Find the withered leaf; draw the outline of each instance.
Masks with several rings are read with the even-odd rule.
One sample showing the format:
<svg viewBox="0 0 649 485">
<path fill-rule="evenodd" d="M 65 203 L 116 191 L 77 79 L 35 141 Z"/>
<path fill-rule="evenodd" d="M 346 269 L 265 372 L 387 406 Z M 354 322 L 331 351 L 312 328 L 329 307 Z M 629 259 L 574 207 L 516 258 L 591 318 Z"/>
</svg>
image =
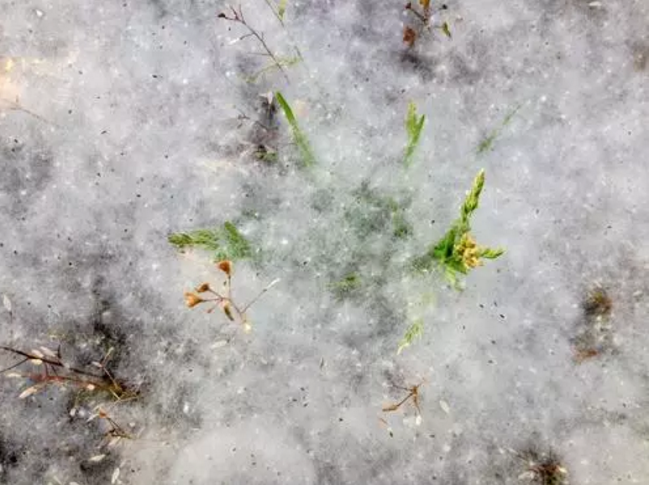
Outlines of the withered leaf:
<svg viewBox="0 0 649 485">
<path fill-rule="evenodd" d="M 24 399 L 38 392 L 39 388 L 36 384 L 35 386 L 32 386 L 25 390 L 19 395 L 19 399 Z"/>
<path fill-rule="evenodd" d="M 406 26 L 404 29 L 403 34 L 403 42 L 405 42 L 409 47 L 413 47 L 416 40 L 417 35 L 415 31 L 415 30 L 410 27 Z"/>
</svg>

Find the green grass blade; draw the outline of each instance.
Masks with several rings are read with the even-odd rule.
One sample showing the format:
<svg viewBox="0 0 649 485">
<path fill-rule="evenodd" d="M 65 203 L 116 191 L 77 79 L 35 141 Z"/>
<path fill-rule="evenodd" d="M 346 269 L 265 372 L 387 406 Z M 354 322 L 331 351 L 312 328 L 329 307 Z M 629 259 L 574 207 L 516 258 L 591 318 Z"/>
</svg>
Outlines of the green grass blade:
<svg viewBox="0 0 649 485">
<path fill-rule="evenodd" d="M 280 0 L 278 4 L 278 8 L 277 12 L 278 18 L 282 21 L 284 20 L 284 16 L 286 11 L 287 4 L 287 0 Z"/>
<path fill-rule="evenodd" d="M 408 139 L 405 151 L 404 164 L 406 168 L 410 167 L 412 163 L 415 151 L 419 143 L 421 134 L 425 123 L 425 115 L 418 116 L 416 105 L 411 101 L 408 106 L 408 110 L 405 122 L 405 125 Z"/>
<path fill-rule="evenodd" d="M 466 230 L 470 229 L 470 218 L 479 205 L 479 199 L 485 183 L 485 174 L 484 170 L 481 170 L 475 178 L 471 190 L 467 195 L 460 211 L 461 215 L 460 221 L 463 228 L 466 226 Z"/>
<path fill-rule="evenodd" d="M 280 92 L 276 92 L 275 96 L 292 130 L 294 140 L 300 151 L 302 157 L 303 167 L 310 167 L 315 165 L 316 161 L 307 138 L 300 128 L 296 118 L 290 106 L 283 96 Z"/>
<path fill-rule="evenodd" d="M 518 111 L 521 109 L 522 105 L 519 104 L 512 109 L 505 117 L 499 126 L 493 130 L 491 132 L 487 137 L 480 142 L 476 150 L 478 155 L 482 154 L 492 149 L 494 144 L 496 140 L 500 135 L 502 131 L 512 120 Z"/>
</svg>

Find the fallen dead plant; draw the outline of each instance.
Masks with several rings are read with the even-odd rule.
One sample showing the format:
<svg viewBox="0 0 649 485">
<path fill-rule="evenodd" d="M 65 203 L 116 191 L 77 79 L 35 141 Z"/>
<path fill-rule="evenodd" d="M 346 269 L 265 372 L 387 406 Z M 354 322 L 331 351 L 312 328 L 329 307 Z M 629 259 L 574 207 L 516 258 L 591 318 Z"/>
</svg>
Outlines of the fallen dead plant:
<svg viewBox="0 0 649 485">
<path fill-rule="evenodd" d="M 225 260 L 217 263 L 217 268 L 226 274 L 226 280 L 223 284 L 223 291 L 217 291 L 207 282 L 201 284 L 192 292 L 185 292 L 184 296 L 187 307 L 192 308 L 199 305 L 208 304 L 207 312 L 210 313 L 219 307 L 223 313 L 231 322 L 235 322 L 243 326 L 244 332 L 249 333 L 252 328 L 247 313 L 251 306 L 264 294 L 271 288 L 281 280 L 276 279 L 264 288 L 261 292 L 245 305 L 241 305 L 236 302 L 233 295 L 232 283 L 233 273 L 233 265 L 231 261 Z"/>
</svg>

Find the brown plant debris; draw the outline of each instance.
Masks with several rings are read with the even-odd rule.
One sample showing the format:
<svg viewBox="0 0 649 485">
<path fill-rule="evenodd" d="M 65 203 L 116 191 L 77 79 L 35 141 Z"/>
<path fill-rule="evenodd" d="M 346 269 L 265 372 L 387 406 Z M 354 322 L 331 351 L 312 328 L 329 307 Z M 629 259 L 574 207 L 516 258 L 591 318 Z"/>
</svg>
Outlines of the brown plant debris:
<svg viewBox="0 0 649 485">
<path fill-rule="evenodd" d="M 255 297 L 245 305 L 241 305 L 235 302 L 232 289 L 233 269 L 232 261 L 224 260 L 217 263 L 216 267 L 226 275 L 226 280 L 223 285 L 224 290 L 218 292 L 207 282 L 201 284 L 192 292 L 185 292 L 184 296 L 186 306 L 190 308 L 207 303 L 212 305 L 206 310 L 210 314 L 215 308 L 220 308 L 229 321 L 238 323 L 243 326 L 244 332 L 249 333 L 252 328 L 246 311 L 264 294 L 273 286 L 279 282 L 279 279 L 274 280 L 268 285 Z"/>
</svg>

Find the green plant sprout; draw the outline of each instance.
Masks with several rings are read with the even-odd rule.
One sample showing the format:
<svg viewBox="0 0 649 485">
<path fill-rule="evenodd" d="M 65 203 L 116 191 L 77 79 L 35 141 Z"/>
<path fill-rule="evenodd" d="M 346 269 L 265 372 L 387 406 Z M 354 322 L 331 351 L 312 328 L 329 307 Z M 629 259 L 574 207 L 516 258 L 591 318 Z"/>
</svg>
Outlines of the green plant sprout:
<svg viewBox="0 0 649 485">
<path fill-rule="evenodd" d="M 420 339 L 423 335 L 423 324 L 424 322 L 422 318 L 417 318 L 411 325 L 407 330 L 403 337 L 399 343 L 397 354 L 400 354 L 403 350 L 411 345 L 416 339 Z"/>
<path fill-rule="evenodd" d="M 413 300 L 409 300 L 407 307 L 407 321 L 412 322 L 406 331 L 399 343 L 397 351 L 397 356 L 405 349 L 409 347 L 417 340 L 422 338 L 424 331 L 424 319 L 422 315 L 425 310 L 435 304 L 435 293 L 431 291 L 427 291 L 419 295 Z"/>
<path fill-rule="evenodd" d="M 196 247 L 205 250 L 214 252 L 214 261 L 228 260 L 237 261 L 235 260 L 250 259 L 252 256 L 252 251 L 250 243 L 240 232 L 232 222 L 226 221 L 221 228 L 211 229 L 198 229 L 190 232 L 182 233 L 174 233 L 168 236 L 168 241 L 173 245 L 180 250 Z"/>
<path fill-rule="evenodd" d="M 265 2 L 271 10 L 282 26 L 284 26 L 284 17 L 288 1 L 286 0 L 279 0 L 276 5 L 272 0 L 265 0 Z"/>
<path fill-rule="evenodd" d="M 287 5 L 287 0 L 279 0 L 277 12 L 278 13 L 278 17 L 283 21 L 283 20 Z"/>
<path fill-rule="evenodd" d="M 442 268 L 446 277 L 454 286 L 458 288 L 458 273 L 465 275 L 471 270 L 483 264 L 482 259 L 496 259 L 504 253 L 504 249 L 500 248 L 494 249 L 478 245 L 470 232 L 470 218 L 478 208 L 480 195 L 483 189 L 485 180 L 484 170 L 481 170 L 476 177 L 472 187 L 460 209 L 460 217 L 454 222 L 443 238 L 429 248 L 425 254 L 414 259 L 413 266 L 417 272 L 424 273 L 431 271 L 437 266 Z"/>
<path fill-rule="evenodd" d="M 303 131 L 300 128 L 296 118 L 289 104 L 280 92 L 276 92 L 275 96 L 291 128 L 294 140 L 302 156 L 302 163 L 304 167 L 309 167 L 315 165 L 316 161 L 307 138 Z"/>
<path fill-rule="evenodd" d="M 408 140 L 405 151 L 404 161 L 404 165 L 407 169 L 411 166 L 414 154 L 420 140 L 421 133 L 425 123 L 425 115 L 418 116 L 416 106 L 413 102 L 409 102 L 405 124 Z"/>
<path fill-rule="evenodd" d="M 495 141 L 500 135 L 506 126 L 510 123 L 517 112 L 521 109 L 522 105 L 519 104 L 507 114 L 499 126 L 492 131 L 486 138 L 481 141 L 476 150 L 478 155 L 479 155 L 491 150 Z"/>
<path fill-rule="evenodd" d="M 449 39 L 452 38 L 452 32 L 451 34 L 449 23 L 445 21 L 446 22 L 443 22 L 440 28 L 442 31 Z"/>
</svg>

